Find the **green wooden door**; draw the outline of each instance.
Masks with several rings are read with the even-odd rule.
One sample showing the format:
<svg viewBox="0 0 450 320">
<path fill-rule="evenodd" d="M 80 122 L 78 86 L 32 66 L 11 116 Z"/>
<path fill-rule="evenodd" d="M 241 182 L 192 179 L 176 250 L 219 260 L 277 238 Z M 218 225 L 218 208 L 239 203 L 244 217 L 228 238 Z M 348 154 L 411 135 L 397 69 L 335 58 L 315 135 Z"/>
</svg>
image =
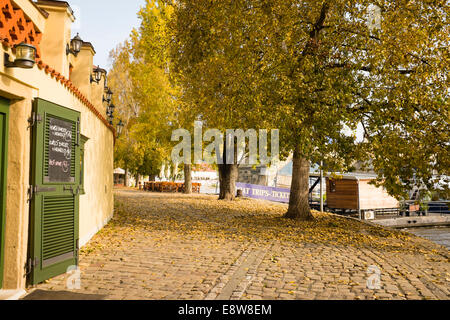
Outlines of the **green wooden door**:
<svg viewBox="0 0 450 320">
<path fill-rule="evenodd" d="M 36 99 L 34 106 L 33 116 L 34 122 L 33 128 L 32 179 L 30 190 L 31 208 L 30 248 L 29 267 L 31 284 L 40 283 L 50 278 L 67 272 L 68 267 L 78 264 L 79 215 L 80 169 L 80 135 L 79 131 L 80 123 L 80 114 L 75 111 L 62 107 L 41 99 Z"/>
<path fill-rule="evenodd" d="M 8 129 L 9 101 L 0 97 L 0 290 L 3 285 L 4 256 L 4 239 L 5 229 L 6 207 L 6 197 L 7 175 L 7 166 L 8 144 Z"/>
</svg>

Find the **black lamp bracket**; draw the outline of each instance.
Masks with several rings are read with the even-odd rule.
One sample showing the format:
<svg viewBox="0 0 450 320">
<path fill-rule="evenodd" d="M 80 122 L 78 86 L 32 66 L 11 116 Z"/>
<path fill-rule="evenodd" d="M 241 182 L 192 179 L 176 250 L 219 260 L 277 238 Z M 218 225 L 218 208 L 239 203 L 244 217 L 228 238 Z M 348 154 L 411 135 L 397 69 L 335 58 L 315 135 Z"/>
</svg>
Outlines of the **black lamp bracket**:
<svg viewBox="0 0 450 320">
<path fill-rule="evenodd" d="M 69 44 L 67 44 L 66 47 L 66 55 L 73 54 L 76 58 L 78 54 L 78 52 L 76 52 L 72 49 L 71 48 Z"/>
<path fill-rule="evenodd" d="M 92 77 L 92 75 L 90 75 L 90 83 L 94 83 L 94 82 L 98 84 L 99 84 L 100 80 L 97 81 L 97 80 Z"/>
<path fill-rule="evenodd" d="M 19 68 L 19 66 L 17 66 L 14 62 L 10 61 L 10 55 L 8 53 L 4 53 L 4 66 L 7 68 Z"/>
</svg>

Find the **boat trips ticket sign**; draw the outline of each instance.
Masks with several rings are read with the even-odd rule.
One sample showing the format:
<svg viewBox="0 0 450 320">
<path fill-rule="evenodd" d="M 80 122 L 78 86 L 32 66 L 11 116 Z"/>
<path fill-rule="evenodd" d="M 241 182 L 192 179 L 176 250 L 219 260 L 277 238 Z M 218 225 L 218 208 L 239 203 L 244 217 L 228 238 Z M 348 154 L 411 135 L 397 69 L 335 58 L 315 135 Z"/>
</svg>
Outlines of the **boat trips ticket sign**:
<svg viewBox="0 0 450 320">
<path fill-rule="evenodd" d="M 289 203 L 290 195 L 290 189 L 276 188 L 256 185 L 239 183 L 236 183 L 236 188 L 242 190 L 243 196 L 256 199 L 265 200 L 284 203 Z"/>
<path fill-rule="evenodd" d="M 74 123 L 54 118 L 50 118 L 49 126 L 48 165 L 48 182 L 62 183 L 67 182 L 73 182 L 73 178 L 71 176 L 71 163 L 73 155 L 72 125 Z"/>
</svg>

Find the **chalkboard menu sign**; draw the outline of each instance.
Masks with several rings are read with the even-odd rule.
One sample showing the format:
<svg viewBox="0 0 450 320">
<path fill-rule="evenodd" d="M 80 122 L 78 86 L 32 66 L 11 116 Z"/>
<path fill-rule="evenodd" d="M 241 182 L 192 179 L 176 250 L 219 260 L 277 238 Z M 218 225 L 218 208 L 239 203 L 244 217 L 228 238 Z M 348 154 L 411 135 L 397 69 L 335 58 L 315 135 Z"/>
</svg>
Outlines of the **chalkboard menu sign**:
<svg viewBox="0 0 450 320">
<path fill-rule="evenodd" d="M 72 145 L 72 124 L 74 123 L 50 117 L 49 121 L 48 166 L 48 182 L 62 183 L 67 182 L 72 182 L 75 180 L 71 176 L 71 163 L 74 151 Z"/>
</svg>

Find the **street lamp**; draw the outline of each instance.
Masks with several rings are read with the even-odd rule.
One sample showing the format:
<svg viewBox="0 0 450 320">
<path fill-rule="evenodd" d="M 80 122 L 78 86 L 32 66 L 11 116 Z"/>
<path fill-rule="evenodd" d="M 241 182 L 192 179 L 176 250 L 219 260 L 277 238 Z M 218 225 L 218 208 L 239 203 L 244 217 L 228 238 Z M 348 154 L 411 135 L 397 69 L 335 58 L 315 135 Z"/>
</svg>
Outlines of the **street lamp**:
<svg viewBox="0 0 450 320">
<path fill-rule="evenodd" d="M 81 49 L 83 42 L 78 33 L 77 34 L 71 41 L 69 47 L 69 44 L 67 44 L 66 49 L 66 55 L 72 54 L 76 57 L 81 50 Z"/>
<path fill-rule="evenodd" d="M 109 114 L 113 115 L 114 114 L 115 106 L 111 104 L 112 105 L 108 106 L 107 111 L 108 116 Z"/>
<path fill-rule="evenodd" d="M 108 120 L 110 125 L 114 125 L 113 124 L 114 117 L 112 113 L 108 113 Z"/>
<path fill-rule="evenodd" d="M 117 125 L 117 133 L 119 137 L 122 133 L 124 126 L 125 126 L 123 122 L 122 121 L 121 119 Z"/>
<path fill-rule="evenodd" d="M 102 74 L 105 72 L 100 67 L 96 67 L 93 72 L 94 76 L 94 78 L 91 73 L 90 77 L 90 81 L 91 83 L 96 82 L 98 85 L 102 78 Z"/>
<path fill-rule="evenodd" d="M 14 62 L 9 61 L 10 55 L 5 52 L 4 61 L 4 66 L 7 68 L 19 68 L 32 69 L 36 62 L 36 48 L 32 45 L 23 42 L 14 47 L 16 55 Z"/>
<path fill-rule="evenodd" d="M 109 105 L 111 102 L 113 93 L 110 88 L 105 88 L 105 91 L 106 99 L 104 95 L 103 100 L 103 102 L 107 102 Z"/>
</svg>

